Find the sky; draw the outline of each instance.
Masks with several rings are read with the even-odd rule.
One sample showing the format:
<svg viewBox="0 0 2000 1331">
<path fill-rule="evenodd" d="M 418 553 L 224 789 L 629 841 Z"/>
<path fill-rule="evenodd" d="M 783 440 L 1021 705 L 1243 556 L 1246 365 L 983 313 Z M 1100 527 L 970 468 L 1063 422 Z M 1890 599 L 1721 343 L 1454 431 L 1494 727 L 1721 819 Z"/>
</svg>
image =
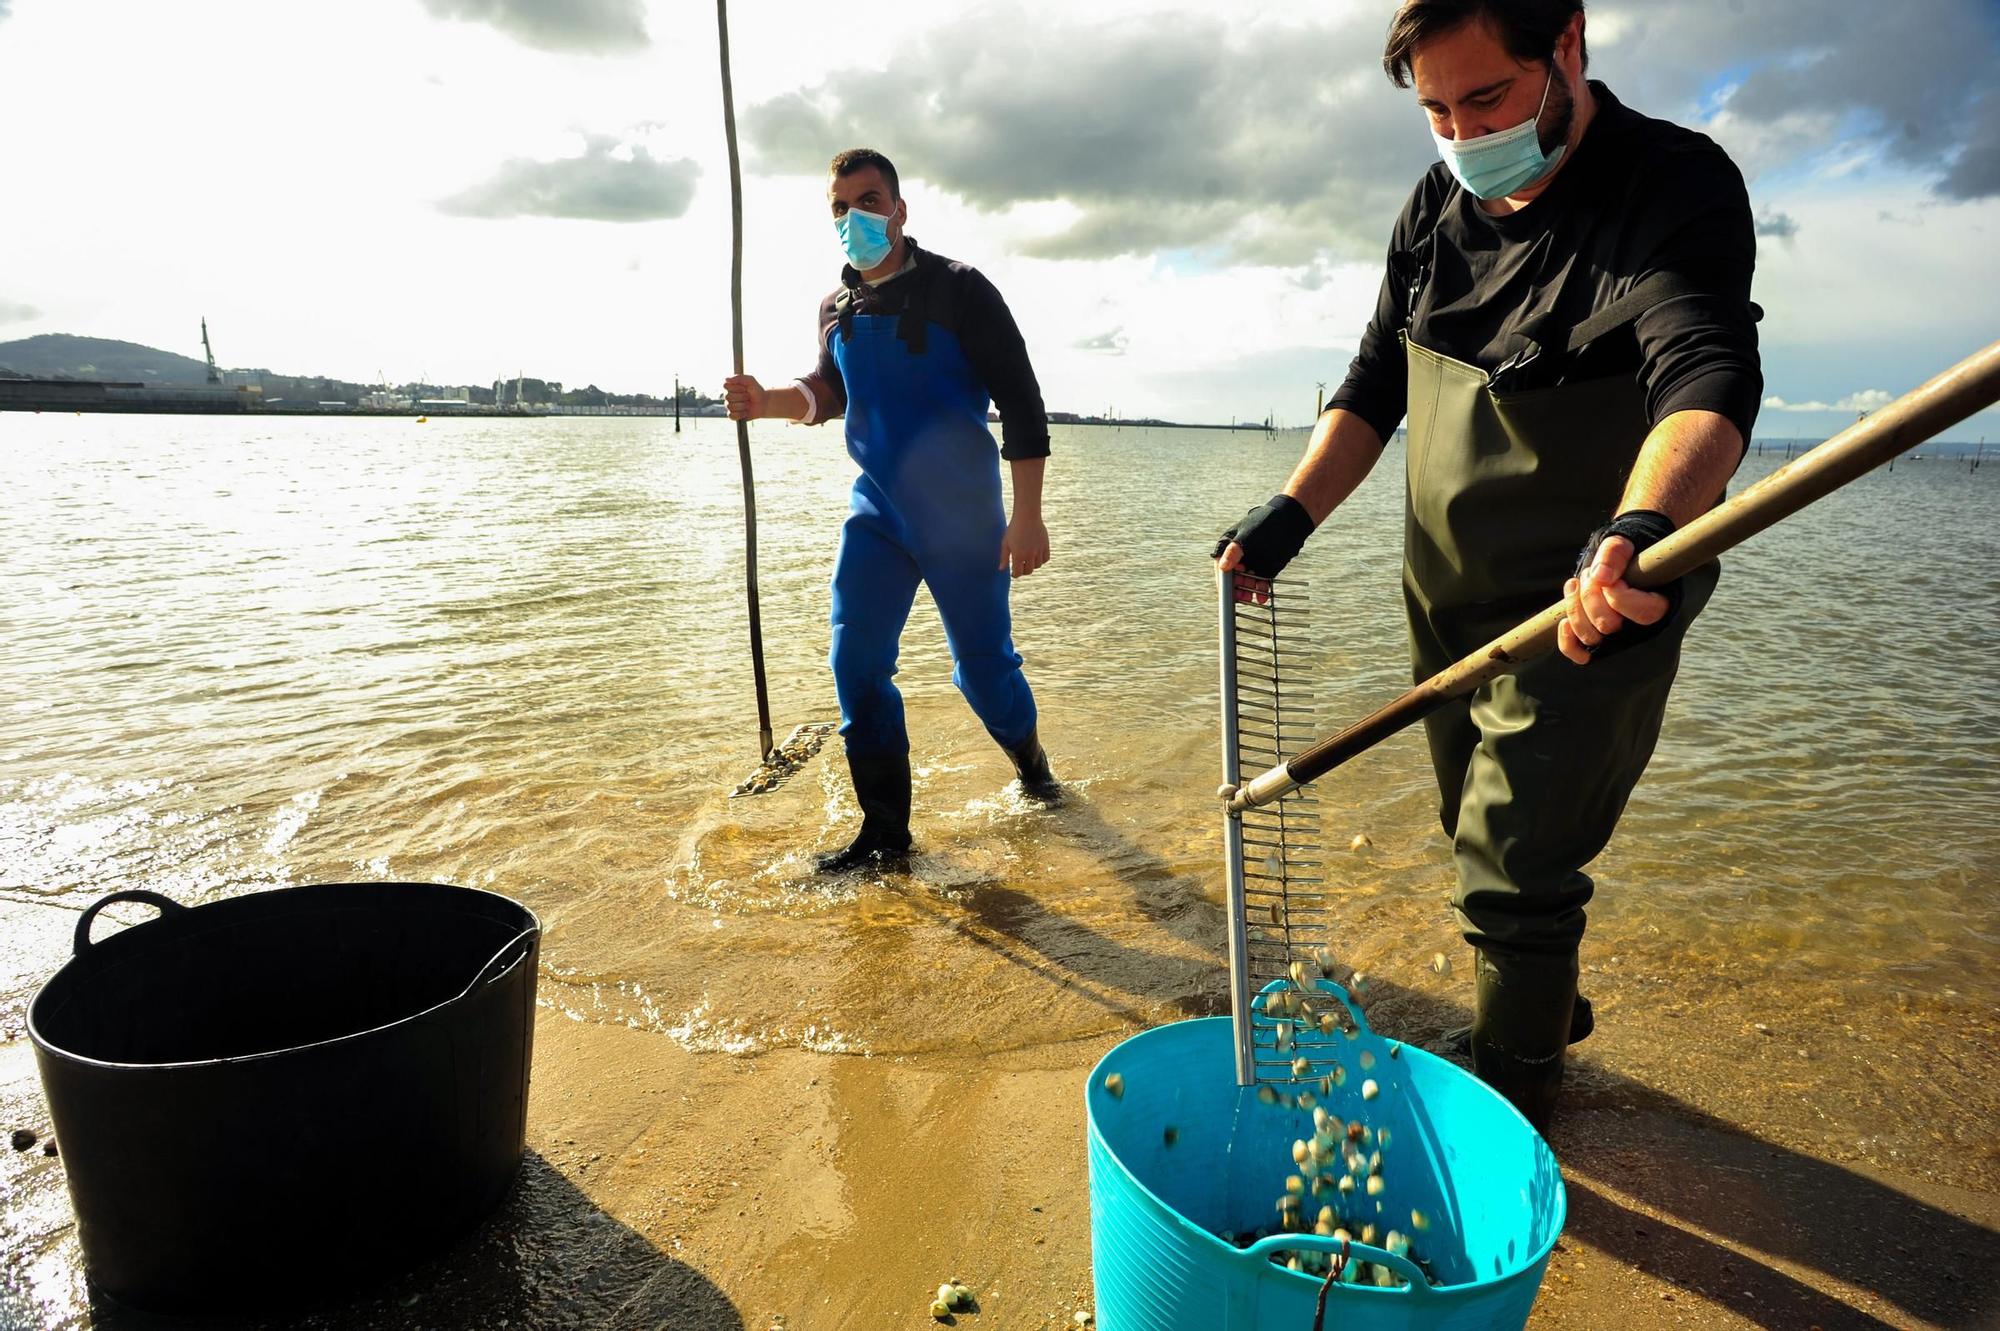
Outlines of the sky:
<svg viewBox="0 0 2000 1331">
<path fill-rule="evenodd" d="M 713 7 L 688 0 L 0 0 L 0 342 L 50 331 L 125 339 L 197 356 L 203 316 L 223 365 L 366 380 L 484 383 L 519 373 L 624 392 L 669 392 L 676 376 L 713 393 L 729 369 L 730 196 Z M 1395 89 L 1379 65 L 1392 0 L 1113 0 L 853 6 L 738 0 L 731 16 L 735 95 L 744 166 L 746 342 L 750 372 L 782 382 L 812 367 L 816 308 L 841 266 L 823 195 L 826 158 L 865 143 L 898 161 L 915 238 L 994 279 L 1024 331 L 1052 410 L 1307 424 L 1318 384 L 1337 385 L 1373 305 L 1392 219 L 1436 153 L 1412 91 Z M 1591 71 L 1631 106 L 1710 133 L 1744 170 L 1757 218 L 1768 437 L 1823 438 L 1995 338 L 2000 318 L 2000 4 L 1993 0 L 1592 0 L 1586 12 Z M 2000 438 L 2000 413 L 1986 412 L 1953 433 Z"/>
</svg>

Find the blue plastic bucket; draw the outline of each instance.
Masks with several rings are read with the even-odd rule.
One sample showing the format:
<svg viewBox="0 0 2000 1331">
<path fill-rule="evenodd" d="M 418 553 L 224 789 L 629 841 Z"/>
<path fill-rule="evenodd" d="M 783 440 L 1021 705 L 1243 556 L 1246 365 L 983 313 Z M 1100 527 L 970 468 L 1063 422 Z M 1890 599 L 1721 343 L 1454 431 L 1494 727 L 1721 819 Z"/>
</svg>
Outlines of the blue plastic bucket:
<svg viewBox="0 0 2000 1331">
<path fill-rule="evenodd" d="M 1135 1036 L 1110 1051 L 1091 1073 L 1087 1091 L 1088 1148 L 1097 1324 L 1101 1331 L 1311 1331 L 1323 1278 L 1273 1263 L 1272 1251 L 1332 1253 L 1340 1241 L 1311 1234 L 1277 1234 L 1241 1251 L 1217 1236 L 1275 1224 L 1295 1141 L 1315 1132 L 1311 1110 L 1259 1102 L 1257 1088 L 1236 1085 L 1230 1020 L 1213 1017 L 1170 1024 Z M 1318 1078 L 1337 1060 L 1346 1078 L 1329 1092 L 1317 1081 L 1310 1086 L 1327 1113 L 1392 1131 L 1383 1160 L 1384 1193 L 1355 1202 L 1382 1228 L 1408 1233 L 1440 1283 L 1431 1286 L 1411 1261 L 1377 1248 L 1350 1244 L 1350 1260 L 1387 1266 L 1403 1279 L 1395 1288 L 1341 1283 L 1328 1291 L 1326 1331 L 1510 1331 L 1524 1326 L 1566 1214 L 1565 1193 L 1553 1151 L 1518 1112 L 1484 1083 L 1444 1059 L 1373 1035 L 1349 1002 L 1357 1030 L 1308 1049 Z M 1258 1039 L 1270 1043 L 1269 1019 L 1257 1012 Z M 1411 1210 L 1423 1211 L 1429 1227 L 1412 1232 Z M 1361 1085 L 1372 1078 L 1378 1097 L 1364 1103 Z M 1113 1072 L 1123 1079 L 1120 1096 L 1106 1087 Z M 1322 988 L 1347 1002 L 1346 994 L 1327 982 Z"/>
</svg>

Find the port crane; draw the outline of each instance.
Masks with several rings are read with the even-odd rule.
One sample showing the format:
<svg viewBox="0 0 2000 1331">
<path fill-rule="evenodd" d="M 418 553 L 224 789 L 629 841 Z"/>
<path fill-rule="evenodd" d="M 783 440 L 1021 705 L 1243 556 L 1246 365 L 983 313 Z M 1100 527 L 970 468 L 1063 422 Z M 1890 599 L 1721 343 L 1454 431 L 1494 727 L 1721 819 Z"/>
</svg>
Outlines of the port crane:
<svg viewBox="0 0 2000 1331">
<path fill-rule="evenodd" d="M 223 382 L 213 354 L 205 318 L 201 321 L 202 331 L 202 337 L 207 367 L 207 383 L 211 385 L 219 385 Z"/>
</svg>

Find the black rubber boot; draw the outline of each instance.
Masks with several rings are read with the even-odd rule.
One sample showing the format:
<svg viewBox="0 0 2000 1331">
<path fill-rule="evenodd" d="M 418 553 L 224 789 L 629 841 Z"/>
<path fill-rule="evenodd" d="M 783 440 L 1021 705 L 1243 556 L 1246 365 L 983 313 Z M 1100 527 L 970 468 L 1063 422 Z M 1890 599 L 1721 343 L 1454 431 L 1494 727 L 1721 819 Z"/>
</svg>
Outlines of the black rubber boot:
<svg viewBox="0 0 2000 1331">
<path fill-rule="evenodd" d="M 862 827 L 853 842 L 841 851 L 816 857 L 815 866 L 820 873 L 840 873 L 858 870 L 906 872 L 910 847 L 911 771 L 907 753 L 891 755 L 847 756 L 855 795 L 863 815 Z"/>
<path fill-rule="evenodd" d="M 1575 1045 L 1586 1039 L 1594 1031 L 1594 1015 L 1591 1001 L 1580 993 L 1576 998 L 1571 1018 L 1568 1045 Z M 1442 1038 L 1446 1051 L 1461 1056 L 1470 1056 L 1472 1027 L 1468 1025 L 1447 1031 Z"/>
<path fill-rule="evenodd" d="M 1037 730 L 1031 730 L 1026 738 L 1019 745 L 1006 749 L 1025 793 L 1030 797 L 1046 803 L 1057 803 L 1062 797 L 1062 788 L 1052 772 L 1047 755 L 1039 741 Z"/>
<path fill-rule="evenodd" d="M 1475 959 L 1476 1009 L 1470 1044 L 1474 1073 L 1508 1099 L 1538 1131 L 1547 1134 L 1559 1097 L 1576 996 L 1578 965 L 1575 956 L 1512 958 L 1497 966 L 1483 951 Z"/>
</svg>

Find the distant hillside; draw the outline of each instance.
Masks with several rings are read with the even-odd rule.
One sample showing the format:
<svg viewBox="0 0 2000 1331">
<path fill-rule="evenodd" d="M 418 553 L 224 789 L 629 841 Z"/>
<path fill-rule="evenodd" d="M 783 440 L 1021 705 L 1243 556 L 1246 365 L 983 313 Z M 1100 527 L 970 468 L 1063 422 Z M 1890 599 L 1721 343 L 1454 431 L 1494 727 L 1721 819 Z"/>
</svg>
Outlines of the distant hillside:
<svg viewBox="0 0 2000 1331">
<path fill-rule="evenodd" d="M 32 377 L 62 377 L 167 384 L 205 384 L 208 371 L 203 361 L 130 342 L 56 334 L 46 334 L 0 344 L 0 366 L 9 367 L 16 375 Z"/>
</svg>

